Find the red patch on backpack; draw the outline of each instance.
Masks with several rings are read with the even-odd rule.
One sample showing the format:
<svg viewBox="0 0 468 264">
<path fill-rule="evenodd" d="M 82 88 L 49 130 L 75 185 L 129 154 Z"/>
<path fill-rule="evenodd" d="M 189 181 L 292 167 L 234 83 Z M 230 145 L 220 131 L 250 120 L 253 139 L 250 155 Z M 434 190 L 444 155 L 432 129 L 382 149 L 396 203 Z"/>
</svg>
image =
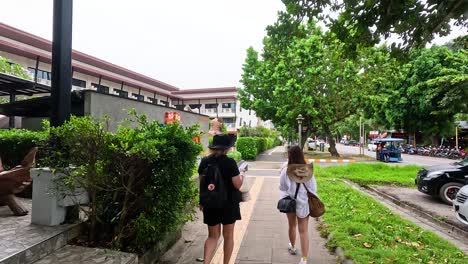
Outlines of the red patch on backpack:
<svg viewBox="0 0 468 264">
<path fill-rule="evenodd" d="M 215 189 L 215 185 L 214 184 L 210 184 L 209 183 L 208 188 L 209 191 L 213 191 Z"/>
</svg>

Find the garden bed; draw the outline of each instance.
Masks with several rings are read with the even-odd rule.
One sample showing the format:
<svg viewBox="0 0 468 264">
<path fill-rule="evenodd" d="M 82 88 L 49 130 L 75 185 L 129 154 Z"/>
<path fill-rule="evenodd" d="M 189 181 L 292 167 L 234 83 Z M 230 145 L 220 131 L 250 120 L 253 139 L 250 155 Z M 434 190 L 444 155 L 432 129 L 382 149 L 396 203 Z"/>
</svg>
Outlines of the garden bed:
<svg viewBox="0 0 468 264">
<path fill-rule="evenodd" d="M 363 194 L 337 179 L 324 177 L 323 172 L 318 174 L 319 193 L 327 207 L 327 211 L 323 218 L 324 222 L 321 226 L 321 235 L 326 236 L 332 234 L 327 246 L 333 249 L 338 247 L 342 248 L 346 257 L 359 263 L 468 263 L 468 258 L 464 253 L 448 242 L 437 236 L 394 214 L 388 209 L 370 197 Z"/>
<path fill-rule="evenodd" d="M 376 159 L 370 157 L 366 155 L 352 154 L 340 154 L 340 157 L 334 157 L 328 152 L 305 151 L 304 151 L 304 154 L 306 158 L 311 159 L 331 159 L 344 160 L 344 159 L 360 161 L 372 161 Z"/>
</svg>

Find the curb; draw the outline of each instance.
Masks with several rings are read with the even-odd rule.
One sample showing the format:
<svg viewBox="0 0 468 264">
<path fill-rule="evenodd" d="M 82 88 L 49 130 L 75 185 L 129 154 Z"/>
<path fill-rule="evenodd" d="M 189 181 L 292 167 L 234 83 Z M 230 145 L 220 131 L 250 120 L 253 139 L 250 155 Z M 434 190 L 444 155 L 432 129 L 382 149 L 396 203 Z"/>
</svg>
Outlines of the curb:
<svg viewBox="0 0 468 264">
<path fill-rule="evenodd" d="M 337 259 L 337 263 L 344 264 L 352 264 L 356 263 L 352 260 L 345 257 L 344 250 L 340 247 L 336 247 L 333 251 L 333 249 L 329 250 L 334 253 L 336 255 Z M 322 219 L 321 217 L 317 218 L 316 219 L 316 220 L 319 224 L 320 227 L 323 224 L 327 225 L 326 224 Z M 331 233 L 327 235 L 326 240 L 327 241 L 326 244 L 333 238 L 332 234 Z"/>
<path fill-rule="evenodd" d="M 310 162 L 321 163 L 349 163 L 356 162 L 355 160 L 345 159 L 341 160 L 333 159 L 310 159 Z"/>
<path fill-rule="evenodd" d="M 434 217 L 430 214 L 423 210 L 411 204 L 404 201 L 399 200 L 392 196 L 369 186 L 363 187 L 363 188 L 368 190 L 397 205 L 403 208 L 409 209 L 415 212 L 419 216 L 436 224 L 443 228 L 449 229 L 453 233 L 466 239 L 468 239 L 468 232 L 462 229 L 455 225 L 449 223 L 445 221 L 440 220 Z"/>
</svg>

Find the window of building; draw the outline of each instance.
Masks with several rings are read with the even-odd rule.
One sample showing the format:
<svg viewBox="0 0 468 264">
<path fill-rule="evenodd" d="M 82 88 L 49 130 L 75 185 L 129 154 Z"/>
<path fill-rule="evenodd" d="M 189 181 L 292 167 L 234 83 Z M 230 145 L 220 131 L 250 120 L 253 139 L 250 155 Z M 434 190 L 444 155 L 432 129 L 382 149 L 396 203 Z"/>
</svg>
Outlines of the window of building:
<svg viewBox="0 0 468 264">
<path fill-rule="evenodd" d="M 216 104 L 205 104 L 205 109 L 214 109 L 212 108 L 216 109 L 218 105 Z"/>
<path fill-rule="evenodd" d="M 107 86 L 101 85 L 94 83 L 92 83 L 92 87 L 95 88 L 98 92 L 108 94 L 109 92 L 109 87 Z"/>
<path fill-rule="evenodd" d="M 158 103 L 158 99 L 156 98 L 151 97 L 147 97 L 147 98 L 151 103 L 156 104 Z"/>
<path fill-rule="evenodd" d="M 132 93 L 133 96 L 136 97 L 137 100 L 140 101 L 144 101 L 144 96 L 140 94 Z"/>
<path fill-rule="evenodd" d="M 249 108 L 249 115 L 251 115 L 251 110 Z"/>
<path fill-rule="evenodd" d="M 242 118 L 240 118 L 239 126 L 242 126 Z"/>
<path fill-rule="evenodd" d="M 127 98 L 128 96 L 128 92 L 123 90 L 117 89 L 113 89 L 115 93 L 116 92 L 119 96 L 120 97 Z"/>
<path fill-rule="evenodd" d="M 235 105 L 234 103 L 222 103 L 222 108 L 227 108 L 234 109 Z"/>
<path fill-rule="evenodd" d="M 50 72 L 38 69 L 37 72 L 37 78 L 40 79 L 51 80 L 51 74 Z M 35 68 L 29 67 L 28 66 L 28 70 L 32 72 L 34 75 L 35 71 Z"/>
<path fill-rule="evenodd" d="M 192 109 L 197 109 L 201 108 L 201 104 L 189 104 L 189 107 Z"/>
<path fill-rule="evenodd" d="M 75 86 L 79 87 L 86 88 L 86 81 L 74 78 L 72 80 L 72 85 Z"/>
<path fill-rule="evenodd" d="M 231 123 L 229 124 L 235 123 L 235 122 L 234 118 L 223 118 L 223 122 L 226 123 Z"/>
</svg>

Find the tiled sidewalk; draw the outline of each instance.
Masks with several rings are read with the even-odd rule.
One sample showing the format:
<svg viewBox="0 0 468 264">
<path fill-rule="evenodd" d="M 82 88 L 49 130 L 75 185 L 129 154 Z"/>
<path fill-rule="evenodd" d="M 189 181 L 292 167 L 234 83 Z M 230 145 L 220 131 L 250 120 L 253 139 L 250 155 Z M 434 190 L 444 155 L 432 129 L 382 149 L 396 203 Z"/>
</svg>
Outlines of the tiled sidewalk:
<svg viewBox="0 0 468 264">
<path fill-rule="evenodd" d="M 288 228 L 286 216 L 277 211 L 276 206 L 279 196 L 278 192 L 279 181 L 279 177 L 266 177 L 254 209 L 252 216 L 235 262 L 237 264 L 257 264 L 266 263 L 291 264 L 298 263 L 300 259 L 300 250 L 297 256 L 292 256 L 287 252 L 288 236 Z M 321 264 L 329 264 L 336 263 L 336 258 L 328 252 L 324 246 L 325 240 L 320 237 L 316 227 L 316 220 L 310 217 L 309 222 L 310 244 L 308 263 Z M 299 237 L 298 233 L 296 242 L 299 250 L 300 248 Z"/>
</svg>

